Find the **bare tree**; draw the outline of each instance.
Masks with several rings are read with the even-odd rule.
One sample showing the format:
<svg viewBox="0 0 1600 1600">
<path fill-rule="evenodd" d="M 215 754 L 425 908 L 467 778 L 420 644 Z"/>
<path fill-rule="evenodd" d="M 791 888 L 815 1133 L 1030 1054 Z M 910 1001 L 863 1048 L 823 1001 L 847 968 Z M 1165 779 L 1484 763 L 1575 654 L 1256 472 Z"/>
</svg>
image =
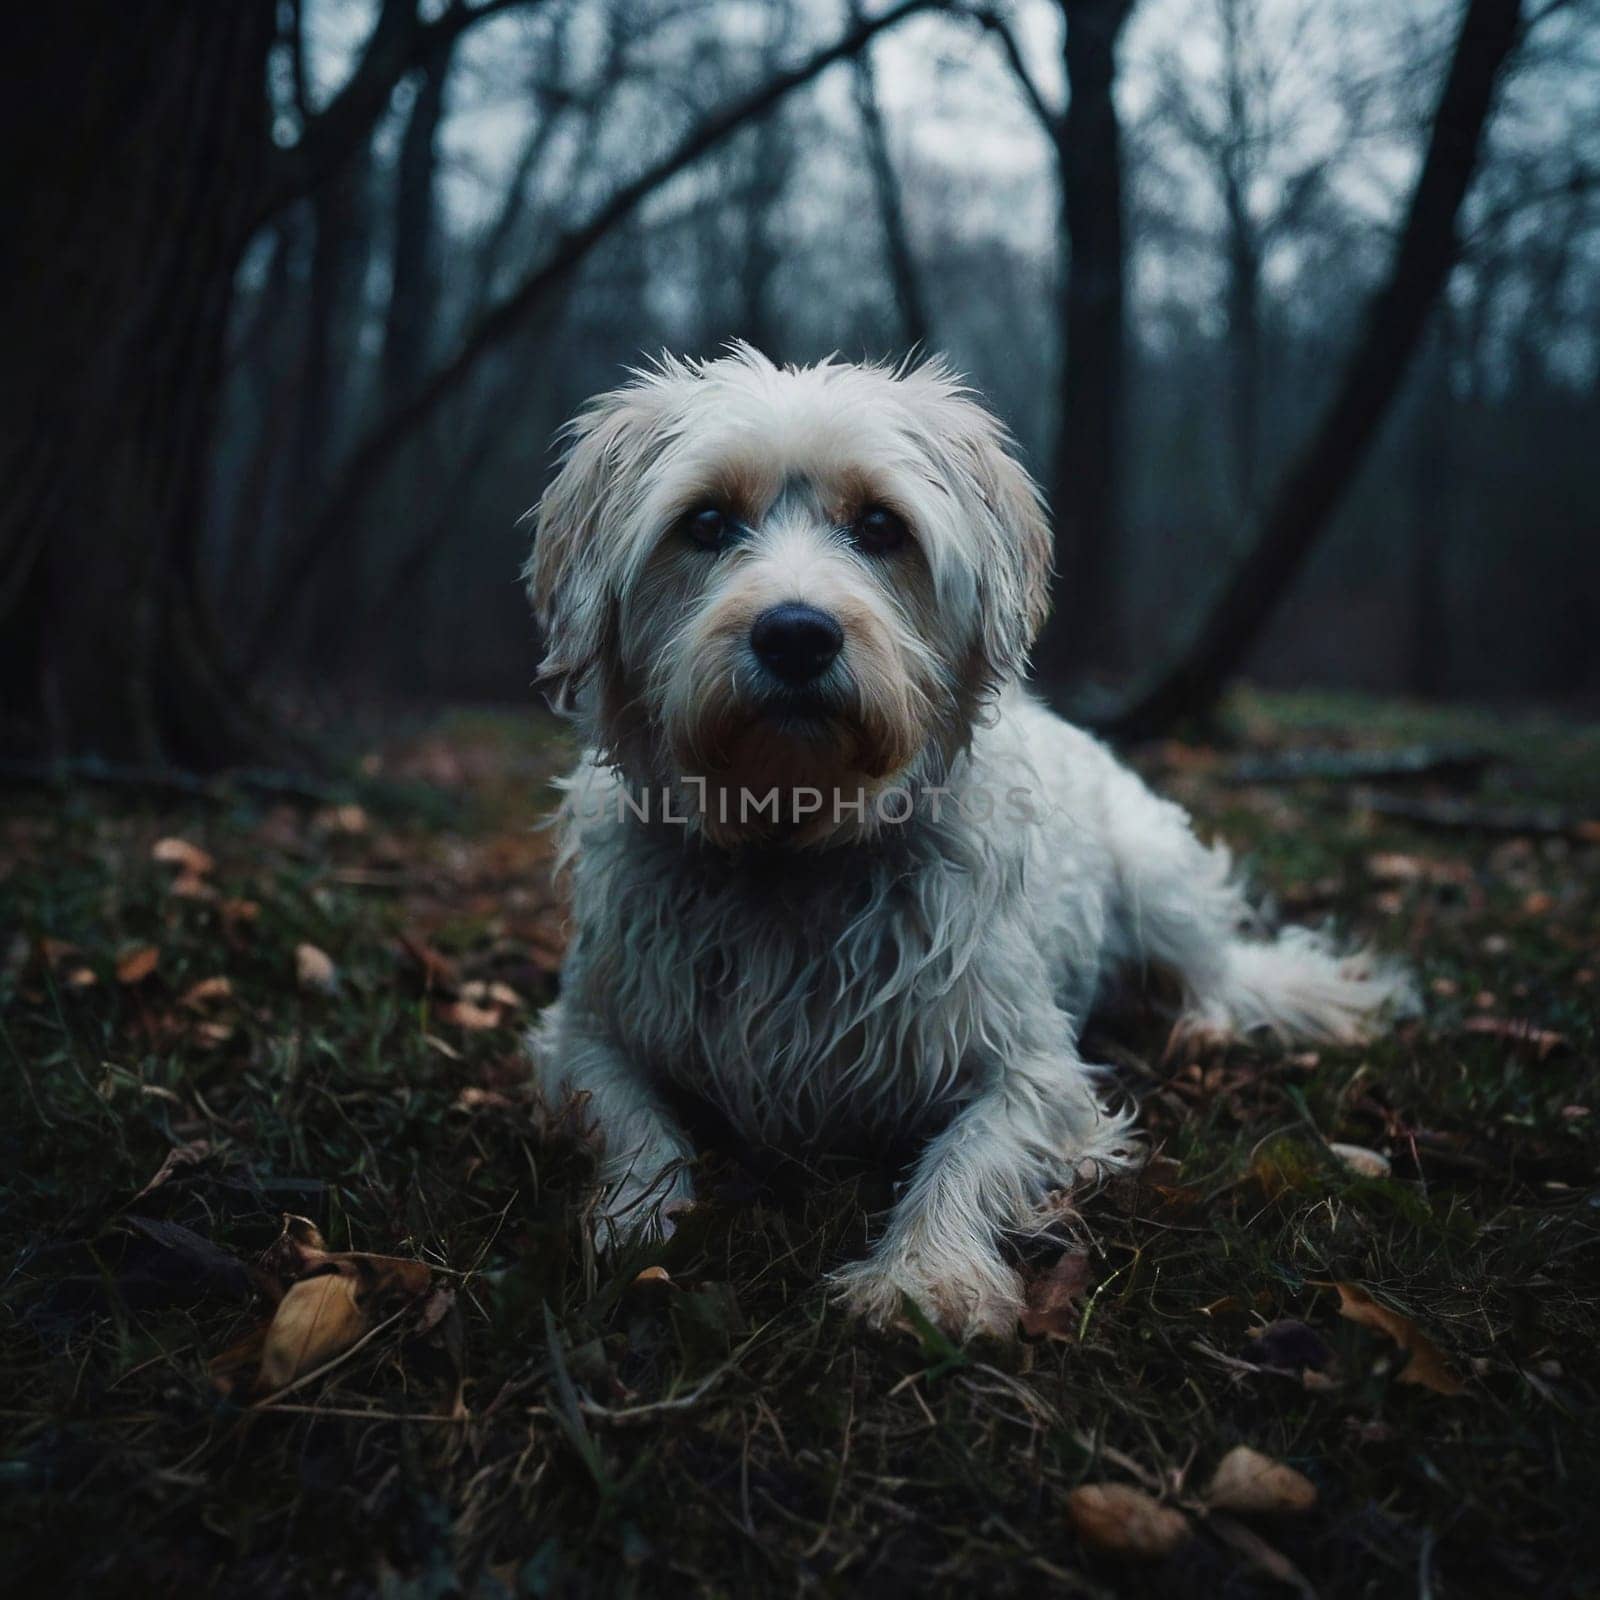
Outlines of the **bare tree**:
<svg viewBox="0 0 1600 1600">
<path fill-rule="evenodd" d="M 1221 306 L 1227 336 L 1223 383 L 1230 481 L 1236 511 L 1253 513 L 1260 484 L 1266 339 L 1263 323 L 1263 272 L 1270 253 L 1283 239 L 1300 236 L 1323 189 L 1332 153 L 1321 144 L 1308 152 L 1290 132 L 1303 110 L 1305 60 L 1316 57 L 1318 79 L 1338 82 L 1339 66 L 1314 50 L 1308 27 L 1325 9 L 1309 3 L 1275 12 L 1276 26 L 1267 26 L 1258 0 L 1204 0 L 1191 19 L 1216 34 L 1216 71 L 1200 72 L 1172 45 L 1157 60 L 1158 95 L 1150 117 L 1157 134 L 1147 141 L 1171 159 L 1174 147 L 1192 153 L 1213 188 L 1221 222 L 1224 273 Z M 1342 119 L 1345 148 L 1356 136 L 1348 109 Z"/>
<path fill-rule="evenodd" d="M 1522 0 L 1467 0 L 1433 121 L 1421 169 L 1387 279 L 1371 303 L 1365 326 L 1321 421 L 1275 491 L 1265 511 L 1255 543 L 1207 614 L 1194 639 L 1163 674 L 1118 711 L 1099 720 L 1103 731 L 1125 739 L 1145 736 L 1211 707 L 1300 569 L 1364 460 L 1458 253 L 1458 214 L 1472 179 L 1499 78 L 1518 40 Z"/>
<path fill-rule="evenodd" d="M 264 665 L 282 636 L 286 622 L 342 538 L 348 537 L 364 499 L 384 476 L 398 449 L 464 388 L 482 360 L 528 324 L 605 239 L 667 183 L 838 62 L 851 59 L 877 35 L 913 15 L 939 7 L 941 0 L 900 0 L 897 5 L 845 31 L 838 38 L 709 115 L 663 155 L 617 189 L 588 219 L 555 238 L 542 262 L 468 330 L 454 356 L 437 368 L 412 396 L 383 415 L 352 453 L 348 468 L 320 514 L 289 551 L 280 578 L 268 597 L 248 661 L 253 671 Z"/>
</svg>

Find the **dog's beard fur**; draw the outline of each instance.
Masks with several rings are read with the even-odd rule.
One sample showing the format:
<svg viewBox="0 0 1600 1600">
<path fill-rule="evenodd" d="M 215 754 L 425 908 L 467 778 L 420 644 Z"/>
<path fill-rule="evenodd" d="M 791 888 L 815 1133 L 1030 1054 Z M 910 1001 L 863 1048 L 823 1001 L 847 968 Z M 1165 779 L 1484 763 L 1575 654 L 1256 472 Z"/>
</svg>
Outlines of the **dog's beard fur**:
<svg viewBox="0 0 1600 1600">
<path fill-rule="evenodd" d="M 812 844 L 869 828 L 873 812 L 860 804 L 907 774 L 922 758 L 940 722 L 939 664 L 885 597 L 870 592 L 846 556 L 833 559 L 838 570 L 809 585 L 805 598 L 829 612 L 843 628 L 844 647 L 824 678 L 797 701 L 772 690 L 748 657 L 750 626 L 779 591 L 759 555 L 693 613 L 662 653 L 650 699 L 673 780 L 703 779 L 705 801 L 697 819 L 707 836 L 722 844 L 758 835 Z M 804 791 L 820 797 L 815 812 L 796 820 L 796 798 Z M 777 818 L 749 808 L 746 802 L 778 793 Z"/>
</svg>

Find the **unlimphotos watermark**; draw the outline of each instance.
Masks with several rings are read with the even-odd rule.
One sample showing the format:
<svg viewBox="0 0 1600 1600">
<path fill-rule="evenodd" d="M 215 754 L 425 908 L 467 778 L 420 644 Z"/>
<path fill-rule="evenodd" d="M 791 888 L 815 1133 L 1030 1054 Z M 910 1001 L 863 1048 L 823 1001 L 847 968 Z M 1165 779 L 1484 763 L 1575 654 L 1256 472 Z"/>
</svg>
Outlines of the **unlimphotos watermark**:
<svg viewBox="0 0 1600 1600">
<path fill-rule="evenodd" d="M 1000 818 L 1013 823 L 1036 823 L 1042 816 L 1031 789 L 1014 785 L 999 793 L 982 785 L 966 784 L 956 788 L 930 784 L 895 784 L 868 792 L 859 786 L 854 793 L 806 786 L 770 787 L 764 791 L 710 784 L 704 777 L 690 776 L 660 787 L 620 785 L 597 794 L 591 790 L 569 798 L 569 810 L 584 821 L 613 816 L 617 820 L 688 827 L 692 821 L 714 817 L 720 825 L 758 826 L 803 825 L 827 818 L 836 827 L 849 820 L 865 826 L 870 817 L 883 826 L 900 827 L 920 818 L 936 824 L 956 814 L 968 824 L 980 825 Z"/>
</svg>

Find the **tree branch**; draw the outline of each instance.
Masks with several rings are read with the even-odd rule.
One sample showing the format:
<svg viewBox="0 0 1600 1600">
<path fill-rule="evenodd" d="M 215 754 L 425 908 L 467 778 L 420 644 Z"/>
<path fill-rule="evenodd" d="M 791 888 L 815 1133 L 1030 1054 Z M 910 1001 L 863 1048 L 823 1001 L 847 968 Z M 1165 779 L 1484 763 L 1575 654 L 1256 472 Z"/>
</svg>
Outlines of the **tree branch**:
<svg viewBox="0 0 1600 1600">
<path fill-rule="evenodd" d="M 265 663 L 298 597 L 319 569 L 337 540 L 348 535 L 362 499 L 381 474 L 395 449 L 465 385 L 480 360 L 523 325 L 550 292 L 586 260 L 603 239 L 667 182 L 837 62 L 851 57 L 877 35 L 915 14 L 942 7 L 944 0 L 902 0 L 889 10 L 846 31 L 834 42 L 708 117 L 670 151 L 621 188 L 585 222 L 561 236 L 546 259 L 509 296 L 479 318 L 455 356 L 377 424 L 352 453 L 342 483 L 294 549 L 264 611 L 249 655 L 248 668 L 252 673 Z"/>
<path fill-rule="evenodd" d="M 998 38 L 1011 69 L 1024 93 L 1026 100 L 1046 134 L 1054 142 L 1058 142 L 1062 136 L 1063 113 L 1052 108 L 1039 87 L 1028 66 L 1015 36 L 1006 20 L 998 12 L 981 11 L 973 14 L 983 28 Z"/>
<path fill-rule="evenodd" d="M 292 147 L 271 150 L 256 226 L 318 186 L 370 133 L 388 106 L 393 90 L 408 73 L 450 47 L 469 28 L 515 6 L 541 4 L 544 0 L 481 0 L 475 7 L 455 0 L 430 24 L 420 21 L 416 0 L 385 0 L 355 72 L 333 100 L 305 123 L 299 140 Z"/>
</svg>

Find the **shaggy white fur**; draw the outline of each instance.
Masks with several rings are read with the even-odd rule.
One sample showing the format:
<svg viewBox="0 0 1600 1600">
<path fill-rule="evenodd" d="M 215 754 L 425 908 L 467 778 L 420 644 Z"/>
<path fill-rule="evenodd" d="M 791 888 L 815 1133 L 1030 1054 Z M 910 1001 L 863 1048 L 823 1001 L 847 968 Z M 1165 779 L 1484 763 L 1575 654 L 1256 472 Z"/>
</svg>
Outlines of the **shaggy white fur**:
<svg viewBox="0 0 1600 1600">
<path fill-rule="evenodd" d="M 922 1151 L 872 1254 L 835 1275 L 850 1305 L 878 1324 L 897 1317 L 905 1297 L 957 1334 L 1013 1330 L 1022 1286 L 998 1248 L 1004 1232 L 1036 1226 L 1045 1200 L 1137 1160 L 1129 1112 L 1106 1109 L 1075 1041 L 1093 999 L 1116 970 L 1149 964 L 1175 973 L 1185 995 L 1179 1024 L 1217 1036 L 1266 1029 L 1285 1038 L 1359 1040 L 1410 993 L 1405 974 L 1303 929 L 1263 934 L 1221 847 L 1201 846 L 1181 809 L 1156 797 L 1097 742 L 1042 708 L 1018 684 L 1047 600 L 1049 536 L 1040 501 L 997 424 L 944 367 L 779 369 L 745 347 L 711 363 L 665 363 L 597 402 L 575 423 L 566 463 L 540 507 L 529 580 L 548 646 L 542 675 L 594 747 L 568 784 L 564 824 L 575 928 L 559 1001 L 542 1015 L 531 1045 L 546 1093 L 583 1095 L 606 1148 L 602 1243 L 624 1228 L 654 1228 L 689 1192 L 690 1143 L 663 1103 L 666 1088 L 700 1096 L 748 1140 L 782 1148 L 945 1119 Z M 794 672 L 759 648 L 758 620 L 798 604 L 835 621 L 838 653 Z"/>
</svg>

